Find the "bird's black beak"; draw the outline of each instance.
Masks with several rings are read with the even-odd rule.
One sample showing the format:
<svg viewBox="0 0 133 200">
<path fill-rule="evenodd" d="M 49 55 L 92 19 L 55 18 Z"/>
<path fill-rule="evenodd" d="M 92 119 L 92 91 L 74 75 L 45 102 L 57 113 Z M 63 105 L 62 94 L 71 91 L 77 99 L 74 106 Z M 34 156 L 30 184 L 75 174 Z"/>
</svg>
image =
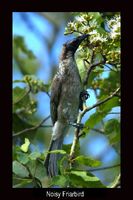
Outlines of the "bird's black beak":
<svg viewBox="0 0 133 200">
<path fill-rule="evenodd" d="M 66 43 L 65 42 L 65 47 L 68 49 L 66 50 L 73 51 L 71 52 L 75 53 L 77 49 L 83 40 L 89 36 L 89 34 L 84 34 L 82 35 L 77 37 Z"/>
<path fill-rule="evenodd" d="M 78 40 L 81 42 L 90 35 L 88 34 L 84 34 L 76 38 Z"/>
<path fill-rule="evenodd" d="M 77 49 L 79 45 L 80 45 L 82 41 L 86 39 L 89 35 L 90 34 L 84 34 L 80 36 L 79 36 L 72 41 L 73 44 Z"/>
</svg>

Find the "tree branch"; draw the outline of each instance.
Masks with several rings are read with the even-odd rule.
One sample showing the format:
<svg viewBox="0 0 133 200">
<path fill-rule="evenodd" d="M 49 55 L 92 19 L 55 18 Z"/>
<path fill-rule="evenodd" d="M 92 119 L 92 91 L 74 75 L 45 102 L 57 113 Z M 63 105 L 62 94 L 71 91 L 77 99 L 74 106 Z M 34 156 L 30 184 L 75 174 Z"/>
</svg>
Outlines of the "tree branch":
<svg viewBox="0 0 133 200">
<path fill-rule="evenodd" d="M 90 66 L 87 72 L 85 79 L 83 81 L 83 86 L 87 85 L 88 80 L 91 72 L 96 66 L 103 64 L 105 64 L 105 61 L 100 61 L 102 62 L 93 63 L 95 64 L 90 64 Z M 85 61 L 88 63 L 89 63 L 86 59 Z"/>
<path fill-rule="evenodd" d="M 108 101 L 114 97 L 120 90 L 120 88 L 117 88 L 112 94 L 103 100 L 97 102 L 97 103 L 90 107 L 86 107 L 81 113 L 79 113 L 81 119 L 83 117 L 85 113 L 89 111 L 98 106 L 99 106 L 104 103 Z"/>
<path fill-rule="evenodd" d="M 80 128 L 76 128 L 75 131 L 73 142 L 71 148 L 69 156 L 70 156 L 70 160 L 72 160 L 74 157 L 76 146 L 78 142 L 79 138 L 79 136 Z M 82 122 L 81 121 L 80 117 L 78 117 L 77 122 L 78 123 Z"/>
<path fill-rule="evenodd" d="M 23 130 L 13 134 L 13 138 L 14 137 L 26 132 L 35 130 L 39 128 L 39 126 L 40 128 L 42 124 L 50 118 L 50 115 L 44 119 L 38 124 L 37 125 L 30 128 L 27 128 Z"/>
<path fill-rule="evenodd" d="M 112 94 L 103 100 L 98 102 L 92 106 L 90 107 L 85 107 L 83 111 L 80 113 L 79 113 L 77 121 L 77 123 L 81 123 L 81 121 L 82 117 L 86 114 L 85 113 L 98 106 L 108 101 L 114 97 L 117 92 L 119 92 L 120 88 L 117 88 Z M 80 130 L 81 129 L 77 128 L 76 127 L 74 137 L 70 152 L 69 157 L 70 155 L 70 159 L 71 161 L 74 157 L 76 146 L 78 142 L 79 138 L 81 135 L 78 134 L 80 134 Z"/>
</svg>

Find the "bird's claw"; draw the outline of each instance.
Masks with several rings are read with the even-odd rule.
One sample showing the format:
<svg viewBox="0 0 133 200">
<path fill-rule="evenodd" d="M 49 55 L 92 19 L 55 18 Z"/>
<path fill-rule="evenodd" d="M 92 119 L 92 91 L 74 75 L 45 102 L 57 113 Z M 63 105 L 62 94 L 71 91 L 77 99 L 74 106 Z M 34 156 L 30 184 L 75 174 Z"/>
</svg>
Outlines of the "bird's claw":
<svg viewBox="0 0 133 200">
<path fill-rule="evenodd" d="M 77 123 L 69 122 L 69 124 L 76 128 L 81 129 L 83 129 L 84 125 L 81 123 Z"/>
<path fill-rule="evenodd" d="M 89 93 L 85 90 L 83 90 L 80 94 L 80 98 L 83 102 L 87 100 L 88 98 L 89 97 L 90 97 Z"/>
</svg>

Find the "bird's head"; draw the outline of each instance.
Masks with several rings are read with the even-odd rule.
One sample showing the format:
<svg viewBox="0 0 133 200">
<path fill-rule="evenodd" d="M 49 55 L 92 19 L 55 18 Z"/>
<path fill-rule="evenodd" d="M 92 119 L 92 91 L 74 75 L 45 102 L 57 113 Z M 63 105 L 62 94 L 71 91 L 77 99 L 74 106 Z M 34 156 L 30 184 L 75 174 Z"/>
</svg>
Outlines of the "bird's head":
<svg viewBox="0 0 133 200">
<path fill-rule="evenodd" d="M 67 52 L 70 51 L 74 53 L 75 53 L 77 49 L 83 40 L 89 36 L 89 34 L 86 34 L 79 36 L 76 38 L 72 39 L 72 40 L 65 43 L 64 46 L 65 47 Z"/>
</svg>

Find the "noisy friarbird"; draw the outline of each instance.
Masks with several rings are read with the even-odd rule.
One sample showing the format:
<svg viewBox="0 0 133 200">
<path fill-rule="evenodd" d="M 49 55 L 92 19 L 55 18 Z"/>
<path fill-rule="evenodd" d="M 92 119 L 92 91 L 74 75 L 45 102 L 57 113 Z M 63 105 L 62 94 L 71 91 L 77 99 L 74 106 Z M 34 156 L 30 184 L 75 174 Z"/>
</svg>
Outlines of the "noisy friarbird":
<svg viewBox="0 0 133 200">
<path fill-rule="evenodd" d="M 69 129 L 72 124 L 76 122 L 79 110 L 80 108 L 82 111 L 82 99 L 81 94 L 84 94 L 86 96 L 86 92 L 84 93 L 82 85 L 81 80 L 77 66 L 74 56 L 76 51 L 80 44 L 84 39 L 88 37 L 88 35 L 86 34 L 73 39 L 70 41 L 63 44 L 63 46 L 60 58 L 59 65 L 59 69 L 55 76 L 54 76 L 51 87 L 51 97 L 50 101 L 51 117 L 53 125 L 53 129 L 51 142 L 50 144 L 49 151 L 57 150 L 62 149 L 62 146 L 65 135 L 67 134 Z M 47 172 L 48 176 L 52 177 L 58 175 L 58 167 L 57 162 L 60 158 L 60 154 L 52 153 L 48 153 L 46 157 L 44 165 L 45 165 Z"/>
</svg>

